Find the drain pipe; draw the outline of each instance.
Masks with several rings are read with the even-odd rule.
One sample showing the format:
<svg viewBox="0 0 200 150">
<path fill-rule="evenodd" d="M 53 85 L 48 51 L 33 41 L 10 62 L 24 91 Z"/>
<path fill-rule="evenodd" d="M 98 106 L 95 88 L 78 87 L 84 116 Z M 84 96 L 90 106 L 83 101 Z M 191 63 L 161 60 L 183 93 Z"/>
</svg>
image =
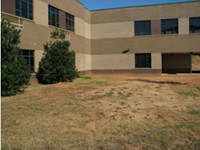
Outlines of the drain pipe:
<svg viewBox="0 0 200 150">
<path fill-rule="evenodd" d="M 193 53 L 191 51 L 190 56 L 190 74 L 192 74 L 192 55 Z"/>
</svg>

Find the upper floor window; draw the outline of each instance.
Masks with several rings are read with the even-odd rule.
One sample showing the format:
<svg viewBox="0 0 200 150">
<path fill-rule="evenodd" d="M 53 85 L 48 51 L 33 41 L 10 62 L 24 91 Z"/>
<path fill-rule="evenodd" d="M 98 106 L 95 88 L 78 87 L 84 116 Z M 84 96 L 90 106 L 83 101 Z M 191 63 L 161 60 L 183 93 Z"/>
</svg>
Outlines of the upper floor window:
<svg viewBox="0 0 200 150">
<path fill-rule="evenodd" d="M 151 21 L 135 21 L 135 35 L 151 35 Z"/>
<path fill-rule="evenodd" d="M 70 14 L 66 13 L 66 29 L 72 31 L 74 31 L 74 16 Z"/>
<path fill-rule="evenodd" d="M 200 33 L 200 17 L 195 17 L 197 18 L 190 18 L 190 33 Z"/>
<path fill-rule="evenodd" d="M 32 0 L 15 0 L 16 15 L 22 17 L 29 19 L 31 19 L 32 21 L 33 17 L 33 4 Z"/>
<path fill-rule="evenodd" d="M 135 67 L 138 68 L 151 68 L 151 54 L 149 53 L 145 53 L 147 54 L 135 54 Z"/>
<path fill-rule="evenodd" d="M 161 20 L 161 33 L 164 34 L 178 34 L 178 19 L 165 19 Z"/>
<path fill-rule="evenodd" d="M 49 25 L 56 26 L 54 27 L 59 27 L 59 9 L 56 8 L 49 5 L 48 9 L 50 10 L 48 10 L 49 14 Z"/>
</svg>

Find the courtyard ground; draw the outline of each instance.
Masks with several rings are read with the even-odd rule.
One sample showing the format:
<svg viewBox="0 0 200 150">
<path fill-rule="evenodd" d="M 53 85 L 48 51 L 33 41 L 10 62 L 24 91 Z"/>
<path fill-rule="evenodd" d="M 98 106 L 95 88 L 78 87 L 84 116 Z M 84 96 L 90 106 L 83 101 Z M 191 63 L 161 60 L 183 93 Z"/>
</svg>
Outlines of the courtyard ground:
<svg viewBox="0 0 200 150">
<path fill-rule="evenodd" d="M 25 93 L 10 97 L 3 97 L 1 101 L 1 130 L 1 144 L 3 150 L 200 150 L 200 75 L 154 75 L 112 74 L 110 75 L 93 75 L 89 77 L 84 77 L 76 79 L 73 83 L 62 83 L 50 85 L 31 84 Z"/>
</svg>

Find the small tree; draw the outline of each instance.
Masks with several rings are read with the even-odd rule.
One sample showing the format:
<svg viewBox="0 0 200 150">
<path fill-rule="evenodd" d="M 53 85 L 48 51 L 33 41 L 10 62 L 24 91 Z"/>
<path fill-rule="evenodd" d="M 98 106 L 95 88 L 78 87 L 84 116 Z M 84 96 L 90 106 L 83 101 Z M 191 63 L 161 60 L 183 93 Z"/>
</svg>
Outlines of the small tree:
<svg viewBox="0 0 200 150">
<path fill-rule="evenodd" d="M 64 33 L 57 30 L 56 30 L 51 33 L 51 38 L 56 39 L 55 43 L 51 41 L 51 42 L 44 45 L 45 52 L 43 57 L 39 63 L 39 66 L 38 71 L 36 75 L 37 78 L 39 83 L 46 84 L 52 84 L 60 82 L 64 82 L 68 81 L 72 82 L 75 77 L 77 76 L 77 72 L 75 66 L 75 62 L 74 64 L 75 59 L 74 57 L 75 53 L 72 51 L 71 53 L 69 50 L 70 42 L 65 40 L 65 35 Z"/>
<path fill-rule="evenodd" d="M 15 27 L 7 20 L 3 18 L 1 22 L 1 95 L 3 96 L 7 96 L 14 95 L 19 92 L 23 92 L 28 85 L 29 85 L 30 73 L 28 66 L 26 63 L 26 60 L 19 55 L 20 54 L 20 50 L 18 46 L 20 42 L 20 31 L 15 29 Z"/>
</svg>

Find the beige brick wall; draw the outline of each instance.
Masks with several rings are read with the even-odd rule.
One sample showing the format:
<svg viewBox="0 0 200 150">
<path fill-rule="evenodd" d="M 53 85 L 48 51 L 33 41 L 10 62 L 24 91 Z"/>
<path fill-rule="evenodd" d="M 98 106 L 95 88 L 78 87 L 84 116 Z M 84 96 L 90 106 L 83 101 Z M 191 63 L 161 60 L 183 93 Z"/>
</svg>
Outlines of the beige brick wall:
<svg viewBox="0 0 200 150">
<path fill-rule="evenodd" d="M 84 37 L 88 39 L 91 39 L 91 24 L 90 24 L 86 22 L 85 23 L 85 33 Z"/>
<path fill-rule="evenodd" d="M 75 61 L 76 67 L 78 70 L 79 71 L 84 71 L 85 69 L 85 54 L 76 53 L 75 55 L 75 59 L 76 63 Z"/>
<path fill-rule="evenodd" d="M 160 53 L 152 53 L 152 69 L 162 69 L 162 54 Z"/>
<path fill-rule="evenodd" d="M 91 55 L 87 55 L 86 53 L 85 58 L 85 70 L 91 70 L 92 68 L 92 63 L 91 65 L 92 61 L 92 56 Z"/>
<path fill-rule="evenodd" d="M 130 22 L 121 22 L 111 23 L 99 24 L 95 24 L 91 25 L 91 38 L 94 39 L 112 38 L 114 38 L 129 37 L 133 37 L 134 35 L 134 21 Z"/>
<path fill-rule="evenodd" d="M 130 54 L 112 54 L 108 55 L 92 55 L 92 68 L 93 70 L 98 69 L 134 69 L 135 63 L 134 59 L 134 55 Z"/>
<path fill-rule="evenodd" d="M 192 16 L 195 17 L 199 17 L 200 11 L 200 2 L 190 2 L 186 3 L 170 4 L 163 5 L 136 7 L 125 8 L 113 9 L 96 11 L 92 11 L 91 14 L 91 23 L 94 24 L 108 23 L 121 22 L 135 21 L 144 20 L 156 20 L 161 19 L 180 18 L 188 18 Z"/>
<path fill-rule="evenodd" d="M 43 55 L 44 51 L 45 50 L 35 50 L 34 53 L 34 58 L 35 60 L 34 61 L 35 71 L 36 73 L 39 65 L 39 63 Z"/>
<path fill-rule="evenodd" d="M 84 37 L 85 35 L 85 24 L 84 20 L 77 17 L 75 17 L 75 32 L 76 34 Z"/>
<path fill-rule="evenodd" d="M 189 18 L 180 18 L 178 19 L 179 27 L 179 34 L 189 34 Z"/>
<path fill-rule="evenodd" d="M 34 14 L 33 14 L 34 16 L 34 22 L 37 24 L 45 26 L 48 26 L 48 4 L 39 0 L 36 0 L 32 3 L 34 4 L 33 9 L 34 7 L 34 12 L 33 10 Z"/>
</svg>

